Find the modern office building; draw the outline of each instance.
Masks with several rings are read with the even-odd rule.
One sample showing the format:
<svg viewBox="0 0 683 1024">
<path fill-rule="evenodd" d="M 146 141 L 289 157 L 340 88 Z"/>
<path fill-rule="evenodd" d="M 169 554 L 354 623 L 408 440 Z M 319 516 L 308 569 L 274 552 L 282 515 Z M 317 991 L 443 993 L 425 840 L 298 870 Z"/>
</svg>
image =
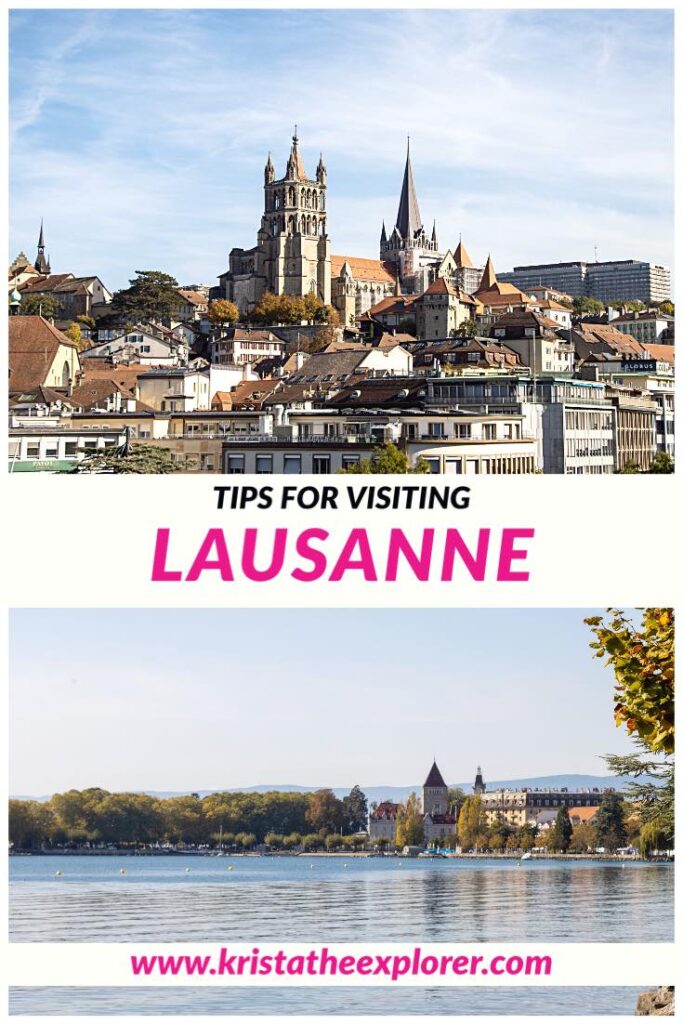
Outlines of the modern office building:
<svg viewBox="0 0 683 1024">
<path fill-rule="evenodd" d="M 668 267 L 638 260 L 619 260 L 604 262 L 587 262 L 579 261 L 520 266 L 515 267 L 513 271 L 497 274 L 499 281 L 511 283 L 527 293 L 541 286 L 553 288 L 573 296 L 591 296 L 605 302 L 637 300 L 647 303 L 664 301 L 671 298 L 671 273 Z"/>
</svg>

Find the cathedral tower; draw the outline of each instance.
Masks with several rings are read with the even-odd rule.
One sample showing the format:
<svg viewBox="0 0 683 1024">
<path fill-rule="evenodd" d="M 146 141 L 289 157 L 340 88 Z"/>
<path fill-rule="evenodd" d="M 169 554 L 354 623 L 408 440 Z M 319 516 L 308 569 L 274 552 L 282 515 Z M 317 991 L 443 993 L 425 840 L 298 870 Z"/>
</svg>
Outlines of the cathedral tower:
<svg viewBox="0 0 683 1024">
<path fill-rule="evenodd" d="M 331 272 L 330 243 L 327 233 L 327 171 L 321 153 L 314 178 L 307 177 L 299 145 L 296 125 L 283 178 L 276 179 L 273 161 L 269 153 L 264 170 L 264 210 L 255 248 L 249 250 L 232 249 L 229 259 L 229 271 L 220 277 L 222 293 L 237 304 L 241 312 L 246 312 L 256 303 L 264 292 L 301 297 L 313 292 L 325 305 L 331 303 Z"/>
<path fill-rule="evenodd" d="M 380 260 L 397 263 L 401 288 L 405 294 L 415 294 L 423 291 L 429 283 L 429 267 L 440 258 L 438 251 L 438 243 L 435 223 L 430 237 L 423 225 L 414 180 L 410 155 L 410 139 L 408 138 L 407 155 L 395 226 L 389 238 L 383 223 L 380 241 Z"/>
</svg>

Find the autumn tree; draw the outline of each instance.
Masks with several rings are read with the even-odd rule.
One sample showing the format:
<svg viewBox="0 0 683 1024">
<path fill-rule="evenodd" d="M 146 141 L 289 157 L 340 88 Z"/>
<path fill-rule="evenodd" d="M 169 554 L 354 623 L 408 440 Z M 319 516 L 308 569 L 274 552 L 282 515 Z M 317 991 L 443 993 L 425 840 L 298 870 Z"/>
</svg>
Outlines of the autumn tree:
<svg viewBox="0 0 683 1024">
<path fill-rule="evenodd" d="M 671 608 L 649 608 L 644 610 L 641 625 L 634 625 L 624 612 L 616 609 L 609 609 L 610 620 L 606 622 L 602 615 L 586 619 L 596 638 L 589 646 L 613 669 L 616 680 L 614 700 L 614 715 L 617 726 L 624 725 L 631 736 L 638 735 L 653 753 L 671 754 L 674 750 L 674 614 Z"/>
<path fill-rule="evenodd" d="M 88 341 L 82 337 L 81 326 L 75 322 L 71 322 L 64 331 L 65 336 L 75 344 L 80 352 L 81 351 L 88 346 Z"/>
<path fill-rule="evenodd" d="M 209 305 L 207 315 L 210 322 L 213 326 L 220 326 L 237 322 L 239 318 L 239 311 L 236 304 L 226 299 L 213 300 Z"/>
<path fill-rule="evenodd" d="M 320 834 L 326 835 L 341 830 L 344 818 L 344 809 L 342 803 L 330 789 L 320 789 L 308 795 L 308 804 L 305 816 L 308 823 L 314 830 Z"/>
<path fill-rule="evenodd" d="M 588 853 L 595 849 L 597 843 L 595 829 L 591 824 L 584 822 L 574 827 L 569 845 L 569 851 L 573 853 Z"/>
<path fill-rule="evenodd" d="M 475 850 L 485 841 L 486 825 L 486 816 L 480 795 L 474 795 L 466 798 L 460 811 L 457 824 L 457 838 L 458 844 L 464 851 Z"/>
<path fill-rule="evenodd" d="M 644 610 L 640 624 L 633 624 L 622 610 L 609 609 L 609 622 L 600 615 L 587 620 L 596 638 L 591 645 L 613 670 L 616 679 L 614 703 L 615 724 L 625 727 L 636 742 L 636 751 L 626 755 L 607 755 L 606 760 L 610 771 L 629 779 L 626 790 L 629 799 L 640 808 L 641 834 L 657 837 L 658 848 L 672 848 L 674 840 L 674 612 L 671 608 L 649 608 Z"/>
<path fill-rule="evenodd" d="M 395 842 L 398 849 L 407 846 L 421 846 L 424 841 L 424 832 L 423 815 L 418 798 L 415 793 L 411 793 L 405 802 L 399 806 L 396 818 L 396 837 Z"/>
</svg>

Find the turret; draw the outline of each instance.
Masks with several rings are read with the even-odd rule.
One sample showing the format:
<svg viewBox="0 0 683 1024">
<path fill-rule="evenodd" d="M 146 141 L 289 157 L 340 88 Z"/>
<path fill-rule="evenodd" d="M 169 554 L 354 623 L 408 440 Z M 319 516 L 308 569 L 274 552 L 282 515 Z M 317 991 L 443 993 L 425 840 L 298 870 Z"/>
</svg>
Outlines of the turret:
<svg viewBox="0 0 683 1024">
<path fill-rule="evenodd" d="M 271 158 L 271 154 L 269 151 L 267 162 L 265 166 L 264 173 L 264 179 L 266 184 L 270 184 L 274 181 L 275 171 L 273 163 Z"/>
<path fill-rule="evenodd" d="M 327 169 L 324 163 L 323 158 L 321 152 L 320 156 L 316 171 L 316 180 L 318 184 L 325 185 L 327 181 Z"/>
</svg>

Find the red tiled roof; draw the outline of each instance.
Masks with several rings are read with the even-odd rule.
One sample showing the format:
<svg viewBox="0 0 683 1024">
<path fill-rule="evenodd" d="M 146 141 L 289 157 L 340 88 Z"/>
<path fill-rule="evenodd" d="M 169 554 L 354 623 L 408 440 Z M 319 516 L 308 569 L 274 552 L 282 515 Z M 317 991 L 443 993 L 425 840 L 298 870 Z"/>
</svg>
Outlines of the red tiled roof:
<svg viewBox="0 0 683 1024">
<path fill-rule="evenodd" d="M 77 346 L 43 317 L 14 315 L 8 318 L 9 332 L 9 350 L 10 392 L 27 391 L 42 385 L 61 344 L 77 350 Z"/>
</svg>

